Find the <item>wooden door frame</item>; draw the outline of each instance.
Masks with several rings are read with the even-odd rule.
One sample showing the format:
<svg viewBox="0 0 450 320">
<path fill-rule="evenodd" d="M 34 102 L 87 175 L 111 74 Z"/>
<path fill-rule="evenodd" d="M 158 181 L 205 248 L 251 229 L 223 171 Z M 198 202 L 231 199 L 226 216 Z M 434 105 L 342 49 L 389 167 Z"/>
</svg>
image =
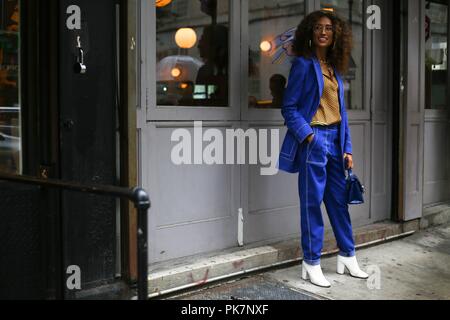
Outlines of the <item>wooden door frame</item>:
<svg viewBox="0 0 450 320">
<path fill-rule="evenodd" d="M 140 14 L 137 0 L 121 0 L 120 23 L 120 97 L 121 95 L 119 119 L 121 136 L 120 141 L 120 158 L 121 186 L 128 187 L 134 187 L 138 185 L 138 171 L 137 120 L 137 108 L 140 102 L 140 81 L 139 77 L 140 71 L 140 40 L 139 36 L 140 32 Z M 121 201 L 121 229 L 122 275 L 129 283 L 133 283 L 137 281 L 137 213 L 132 203 L 128 201 Z"/>
</svg>

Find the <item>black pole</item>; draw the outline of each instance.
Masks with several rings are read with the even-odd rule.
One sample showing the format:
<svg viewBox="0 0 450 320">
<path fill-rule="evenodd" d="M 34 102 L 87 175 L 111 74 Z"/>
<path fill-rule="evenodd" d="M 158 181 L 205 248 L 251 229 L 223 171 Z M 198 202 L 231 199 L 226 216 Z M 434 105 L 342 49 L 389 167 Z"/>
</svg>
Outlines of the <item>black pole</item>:
<svg viewBox="0 0 450 320">
<path fill-rule="evenodd" d="M 148 195 L 143 189 L 137 188 L 134 190 L 135 200 L 135 206 L 137 210 L 138 216 L 138 235 L 137 239 L 138 251 L 138 285 L 138 300 L 148 300 L 148 237 L 147 230 L 148 210 L 150 207 L 150 200 Z"/>
</svg>

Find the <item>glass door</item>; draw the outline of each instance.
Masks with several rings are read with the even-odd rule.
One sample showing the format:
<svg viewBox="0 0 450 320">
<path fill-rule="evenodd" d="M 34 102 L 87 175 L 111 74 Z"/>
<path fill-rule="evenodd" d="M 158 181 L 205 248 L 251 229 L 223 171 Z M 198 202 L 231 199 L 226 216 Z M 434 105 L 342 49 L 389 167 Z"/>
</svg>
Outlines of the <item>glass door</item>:
<svg viewBox="0 0 450 320">
<path fill-rule="evenodd" d="M 387 106 L 389 105 L 389 90 L 387 86 L 388 72 L 386 54 L 386 36 L 383 31 L 389 29 L 385 23 L 383 30 L 370 30 L 367 26 L 368 17 L 367 10 L 370 5 L 375 4 L 380 7 L 381 13 L 391 10 L 385 1 L 349 0 L 320 0 L 320 9 L 333 11 L 350 25 L 352 32 L 353 47 L 350 59 L 348 72 L 342 76 L 344 84 L 345 100 L 346 109 L 348 114 L 350 133 L 353 147 L 354 171 L 366 187 L 365 204 L 357 206 L 350 206 L 350 211 L 354 225 L 364 225 L 376 221 L 385 219 L 387 212 L 391 209 L 387 206 L 389 195 L 388 185 L 390 152 L 388 145 L 390 110 Z M 377 207 L 379 203 L 384 203 L 382 207 Z M 380 64 L 384 67 L 375 67 Z"/>
<path fill-rule="evenodd" d="M 306 1 L 290 0 L 242 0 L 241 5 L 242 14 L 241 31 L 241 77 L 244 81 L 241 86 L 242 127 L 246 130 L 255 130 L 259 132 L 266 130 L 271 138 L 266 140 L 260 135 L 259 148 L 264 147 L 278 157 L 279 149 L 275 147 L 272 138 L 273 133 L 278 133 L 279 147 L 287 132 L 281 112 L 283 102 L 284 90 L 287 84 L 293 56 L 291 45 L 296 28 L 305 16 Z M 263 175 L 261 171 L 262 164 L 255 165 L 249 164 L 241 168 L 241 187 L 242 193 L 241 200 L 244 217 L 244 244 L 271 239 L 280 239 L 298 236 L 299 216 L 299 199 L 297 189 L 297 176 L 281 172 L 274 175 Z"/>
<path fill-rule="evenodd" d="M 239 182 L 240 166 L 228 163 L 224 149 L 227 133 L 240 127 L 240 0 L 170 0 L 162 1 L 146 0 L 141 2 L 141 37 L 144 41 L 141 56 L 144 66 L 141 76 L 141 110 L 138 110 L 138 139 L 141 143 L 140 156 L 142 185 L 153 193 L 152 208 L 154 213 L 149 219 L 149 243 L 155 244 L 150 246 L 149 261 L 153 263 L 236 246 L 240 196 Z M 215 152 L 216 159 L 212 165 L 204 156 L 204 152 L 213 140 L 218 147 Z M 177 139 L 185 141 L 187 145 L 180 151 Z M 214 137 L 207 135 L 213 133 Z"/>
</svg>

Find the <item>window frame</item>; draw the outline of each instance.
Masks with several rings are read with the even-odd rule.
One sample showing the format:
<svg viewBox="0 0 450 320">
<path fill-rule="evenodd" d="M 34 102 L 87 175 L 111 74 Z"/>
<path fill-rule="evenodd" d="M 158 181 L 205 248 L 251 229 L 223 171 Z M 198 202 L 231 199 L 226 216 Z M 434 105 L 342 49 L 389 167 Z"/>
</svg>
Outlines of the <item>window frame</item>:
<svg viewBox="0 0 450 320">
<path fill-rule="evenodd" d="M 240 0 L 228 0 L 230 9 L 229 18 L 229 91 L 229 106 L 225 107 L 191 106 L 157 106 L 156 78 L 156 49 L 154 44 L 156 43 L 156 9 L 154 0 L 143 0 L 141 3 L 141 59 L 142 63 L 141 82 L 141 108 L 146 110 L 146 122 L 159 121 L 194 121 L 198 120 L 209 121 L 235 121 L 240 120 L 239 115 L 240 107 L 239 98 L 236 94 L 241 86 L 241 80 L 239 76 L 239 72 L 240 64 L 239 60 L 240 52 Z"/>
<path fill-rule="evenodd" d="M 24 6 L 23 2 L 19 0 L 16 2 L 19 7 L 19 31 L 11 31 L 10 33 L 17 36 L 17 103 L 18 107 L 17 116 L 17 126 L 19 142 L 20 147 L 19 147 L 17 159 L 18 161 L 16 171 L 12 171 L 12 167 L 0 172 L 19 175 L 23 174 L 24 170 L 25 157 L 24 154 L 24 131 L 23 120 L 24 116 L 23 107 L 23 95 L 25 78 L 23 77 L 24 71 L 23 60 L 24 55 L 23 42 L 25 25 L 24 24 L 24 13 L 27 12 L 23 10 Z M 14 107 L 10 105 L 2 105 L 1 107 L 6 109 L 1 113 L 13 112 Z M 8 148 L 9 151 L 14 152 L 14 149 Z M 6 29 L 1 31 L 7 33 Z M 8 125 L 12 127 L 12 122 Z M 12 132 L 8 134 L 12 136 Z"/>
<path fill-rule="evenodd" d="M 431 121 L 436 120 L 443 119 L 447 118 L 450 123 L 450 93 L 447 96 L 447 110 L 437 109 L 427 109 L 425 108 L 427 102 L 425 100 L 425 106 L 424 105 L 425 113 L 425 119 Z M 447 4 L 447 17 L 448 21 L 447 24 L 447 50 L 449 50 L 450 34 L 450 4 Z M 449 55 L 447 52 L 447 92 L 450 92 L 450 62 Z M 424 85 L 426 85 L 425 82 L 427 80 L 424 80 Z M 426 93 L 424 92 L 424 93 L 426 97 Z"/>
<path fill-rule="evenodd" d="M 281 113 L 281 109 L 273 108 L 254 108 L 250 107 L 248 102 L 249 96 L 249 79 L 248 70 L 249 66 L 248 59 L 249 54 L 248 49 L 250 47 L 249 34 L 250 25 L 249 20 L 250 15 L 249 12 L 249 2 L 246 0 L 242 0 L 241 9 L 242 7 L 241 22 L 241 45 L 242 49 L 240 53 L 241 64 L 242 66 L 240 76 L 242 80 L 241 91 L 241 118 L 245 121 L 274 121 L 278 123 L 283 123 L 284 121 Z M 304 0 L 304 16 L 308 15 L 308 4 L 309 0 Z M 288 80 L 288 74 L 285 79 Z"/>
<path fill-rule="evenodd" d="M 375 38 L 374 31 L 368 29 L 365 25 L 368 16 L 366 10 L 369 5 L 376 4 L 371 0 L 362 0 L 363 13 L 362 18 L 363 23 L 362 58 L 362 77 L 363 81 L 362 88 L 362 96 L 363 110 L 358 110 L 350 109 L 346 105 L 346 109 L 350 120 L 355 121 L 370 121 L 372 117 L 372 111 L 374 108 L 375 99 L 374 94 L 374 88 L 373 84 L 375 83 L 378 76 L 377 70 L 374 66 L 374 60 L 373 58 L 377 49 L 373 44 L 375 43 Z M 321 10 L 321 0 L 313 0 L 315 3 L 315 10 Z M 381 23 L 385 24 L 387 20 L 383 19 Z M 383 69 L 378 71 L 383 75 Z M 383 18 L 386 15 L 382 15 Z M 384 43 L 381 40 L 380 43 Z"/>
</svg>

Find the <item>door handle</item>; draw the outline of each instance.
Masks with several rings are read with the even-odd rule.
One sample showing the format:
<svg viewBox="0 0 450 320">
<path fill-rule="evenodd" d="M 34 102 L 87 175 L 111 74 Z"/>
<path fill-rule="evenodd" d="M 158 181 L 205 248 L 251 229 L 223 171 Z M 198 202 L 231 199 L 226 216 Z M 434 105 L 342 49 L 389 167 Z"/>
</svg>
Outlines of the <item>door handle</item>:
<svg viewBox="0 0 450 320">
<path fill-rule="evenodd" d="M 84 62 L 84 51 L 82 48 L 81 43 L 80 36 L 78 36 L 77 39 L 78 44 L 77 45 L 78 52 L 77 61 L 74 66 L 74 69 L 75 73 L 80 74 L 86 74 L 87 70 L 87 68 Z"/>
</svg>

